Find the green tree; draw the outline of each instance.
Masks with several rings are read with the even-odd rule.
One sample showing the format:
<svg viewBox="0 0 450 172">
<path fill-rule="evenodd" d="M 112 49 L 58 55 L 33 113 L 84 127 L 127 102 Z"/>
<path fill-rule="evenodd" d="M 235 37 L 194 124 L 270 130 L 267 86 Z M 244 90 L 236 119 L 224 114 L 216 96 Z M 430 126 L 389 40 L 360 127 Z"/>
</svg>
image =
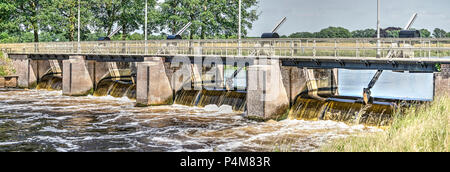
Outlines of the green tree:
<svg viewBox="0 0 450 172">
<path fill-rule="evenodd" d="M 41 20 L 43 17 L 41 11 L 42 7 L 45 7 L 49 5 L 49 0 L 15 0 L 13 3 L 16 8 L 14 9 L 16 9 L 15 13 L 11 13 L 16 16 L 17 22 L 25 26 L 25 31 L 31 31 L 33 32 L 34 42 L 39 42 L 39 38 L 40 24 Z"/>
<path fill-rule="evenodd" d="M 446 36 L 446 32 L 442 29 L 438 28 L 435 28 L 433 32 L 433 36 L 436 38 L 444 38 Z"/>
<path fill-rule="evenodd" d="M 316 37 L 321 38 L 350 38 L 352 36 L 349 30 L 346 29 L 341 27 L 329 27 L 325 29 L 322 29 L 320 32 L 316 33 Z"/>
<path fill-rule="evenodd" d="M 206 1 L 196 0 L 166 0 L 161 5 L 161 20 L 160 24 L 162 30 L 168 30 L 169 34 L 174 34 L 188 22 L 193 22 L 189 30 L 189 36 L 192 40 L 196 35 L 203 39 L 208 37 L 206 35 L 210 37 L 222 37 L 223 34 L 226 37 L 231 37 L 238 34 L 238 0 L 210 0 Z M 256 20 L 258 16 L 256 9 L 252 9 L 258 4 L 258 0 L 242 0 L 242 31 L 243 35 L 247 34 L 246 28 L 251 29 L 252 27 L 252 22 Z"/>
<path fill-rule="evenodd" d="M 386 31 L 388 35 L 388 37 L 395 38 L 399 38 L 399 36 L 400 30 L 390 30 Z"/>
<path fill-rule="evenodd" d="M 421 34 L 421 37 L 424 38 L 429 38 L 431 34 L 431 32 L 430 32 L 426 29 L 423 29 L 419 30 Z"/>
<path fill-rule="evenodd" d="M 94 18 L 93 23 L 93 28 L 98 32 L 103 32 L 108 35 L 113 32 L 114 27 L 121 27 L 122 34 L 121 39 L 125 41 L 128 35 L 136 30 L 141 28 L 144 24 L 145 13 L 144 9 L 145 5 L 145 0 L 93 0 L 91 10 L 93 14 Z M 154 7 L 156 4 L 156 0 L 148 0 L 149 6 L 149 17 L 150 21 L 158 20 L 153 16 L 157 13 L 154 12 Z M 154 24 L 150 23 L 149 26 L 154 26 Z M 150 27 L 150 29 L 154 28 L 156 27 Z"/>
<path fill-rule="evenodd" d="M 15 22 L 13 14 L 16 9 L 12 1 L 6 0 L 0 0 L 0 42 L 2 43 L 13 42 L 19 38 L 12 35 L 17 35 L 18 33 L 19 28 L 17 23 Z"/>
<path fill-rule="evenodd" d="M 356 30 L 351 32 L 352 37 L 355 38 L 369 38 L 373 37 L 374 34 L 376 34 L 376 30 L 374 29 L 366 29 L 364 30 Z"/>
<path fill-rule="evenodd" d="M 74 41 L 77 39 L 78 25 L 78 0 L 50 0 L 50 4 L 41 10 L 43 20 L 41 22 L 42 30 L 52 35 L 55 35 L 55 37 L 46 37 L 47 40 L 54 41 Z M 85 7 L 89 6 L 89 1 L 81 0 L 80 3 L 80 10 L 81 18 L 80 16 L 81 26 L 81 33 L 82 39 L 86 39 L 87 37 L 85 33 L 89 32 L 88 24 L 91 19 L 91 14 L 90 10 Z"/>
<path fill-rule="evenodd" d="M 292 33 L 290 36 L 289 34 L 289 38 L 313 38 L 314 36 L 314 34 L 309 32 L 297 32 L 296 33 Z"/>
</svg>

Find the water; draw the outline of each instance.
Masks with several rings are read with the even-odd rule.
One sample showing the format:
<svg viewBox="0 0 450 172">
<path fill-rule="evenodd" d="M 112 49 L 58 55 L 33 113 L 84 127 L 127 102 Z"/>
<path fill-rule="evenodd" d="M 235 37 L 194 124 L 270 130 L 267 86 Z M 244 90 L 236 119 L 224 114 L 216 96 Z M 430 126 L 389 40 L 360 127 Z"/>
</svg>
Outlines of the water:
<svg viewBox="0 0 450 172">
<path fill-rule="evenodd" d="M 378 98 L 412 100 L 424 100 L 428 101 L 433 100 L 434 92 L 434 80 L 432 73 L 409 73 L 407 72 L 403 73 L 388 71 L 383 71 L 378 81 L 372 89 L 372 96 Z M 363 88 L 367 87 L 370 81 L 376 72 L 372 70 L 355 70 L 339 69 L 338 80 L 338 90 L 340 95 L 347 96 L 362 97 Z"/>
<path fill-rule="evenodd" d="M 318 147 L 331 140 L 362 132 L 371 132 L 380 131 L 379 129 L 362 125 L 348 125 L 344 123 L 326 120 L 320 121 L 308 121 L 289 119 L 278 122 L 256 122 L 245 119 L 241 113 L 229 111 L 231 107 L 212 105 L 208 105 L 203 108 L 180 105 L 151 107 L 144 108 L 135 106 L 135 101 L 127 98 L 115 98 L 111 96 L 97 97 L 93 96 L 79 97 L 62 96 L 61 91 L 31 90 L 0 90 L 0 151 L 146 151 L 272 151 L 276 150 L 301 151 L 315 151 Z"/>
</svg>

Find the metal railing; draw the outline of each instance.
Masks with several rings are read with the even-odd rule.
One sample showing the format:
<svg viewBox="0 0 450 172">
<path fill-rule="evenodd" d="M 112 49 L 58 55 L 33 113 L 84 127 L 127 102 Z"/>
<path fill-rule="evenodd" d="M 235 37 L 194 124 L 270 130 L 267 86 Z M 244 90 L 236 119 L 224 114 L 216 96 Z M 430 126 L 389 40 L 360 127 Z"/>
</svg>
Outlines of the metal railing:
<svg viewBox="0 0 450 172">
<path fill-rule="evenodd" d="M 380 39 L 381 45 L 377 47 L 377 38 L 366 38 L 358 39 L 354 39 L 245 39 L 239 40 L 235 39 L 213 40 L 158 40 L 148 41 L 147 46 L 144 41 L 109 41 L 81 42 L 81 52 L 77 54 L 78 46 L 78 42 L 64 42 L 30 43 L 0 44 L 0 49 L 8 50 L 8 53 L 23 54 L 70 54 L 123 55 L 183 55 L 187 56 L 204 55 L 209 55 L 225 57 L 246 56 L 254 57 L 263 56 L 292 58 L 307 57 L 376 57 L 378 48 L 381 53 L 381 58 L 415 58 L 450 57 L 450 39 L 435 39 L 427 38 L 421 39 L 417 38 L 411 39 L 387 38 Z"/>
</svg>

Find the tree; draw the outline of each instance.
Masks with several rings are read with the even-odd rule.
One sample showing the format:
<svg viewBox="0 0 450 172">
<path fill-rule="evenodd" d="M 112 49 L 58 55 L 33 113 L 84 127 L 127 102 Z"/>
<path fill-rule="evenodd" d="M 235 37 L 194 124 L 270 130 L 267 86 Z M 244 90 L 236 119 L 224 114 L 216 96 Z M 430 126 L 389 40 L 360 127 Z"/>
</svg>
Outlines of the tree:
<svg viewBox="0 0 450 172">
<path fill-rule="evenodd" d="M 447 38 L 450 38 L 450 33 L 449 31 L 446 35 Z"/>
<path fill-rule="evenodd" d="M 144 11 L 145 4 L 145 0 L 93 0 L 91 10 L 93 14 L 94 19 L 93 21 L 94 25 L 94 29 L 98 32 L 103 32 L 108 35 L 113 32 L 114 27 L 122 27 L 122 34 L 121 39 L 126 41 L 128 34 L 142 27 L 144 23 L 145 14 Z M 155 9 L 156 1 L 154 0 L 148 0 L 149 7 L 150 11 Z M 154 12 L 150 12 L 151 15 L 155 14 Z M 153 19 L 153 17 L 149 17 L 149 19 Z"/>
<path fill-rule="evenodd" d="M 314 36 L 314 34 L 309 32 L 297 32 L 295 33 L 294 33 L 290 35 L 289 34 L 289 38 L 313 38 Z"/>
<path fill-rule="evenodd" d="M 399 38 L 399 36 L 400 30 L 387 30 L 386 33 L 387 33 L 387 37 L 394 38 Z"/>
<path fill-rule="evenodd" d="M 323 29 L 317 33 L 316 37 L 321 38 L 350 38 L 351 36 L 351 35 L 350 31 L 344 28 L 340 27 L 329 27 L 325 29 Z"/>
<path fill-rule="evenodd" d="M 375 33 L 376 35 L 376 30 L 374 29 L 366 29 L 364 30 L 356 30 L 352 32 L 351 33 L 352 37 L 355 38 L 371 38 Z"/>
<path fill-rule="evenodd" d="M 78 0 L 50 0 L 50 4 L 41 10 L 42 18 L 46 19 L 41 21 L 42 29 L 43 31 L 47 32 L 51 35 L 55 35 L 55 38 L 46 37 L 47 40 L 54 41 L 75 41 L 77 37 L 78 27 Z M 86 39 L 88 37 L 84 33 L 89 32 L 88 24 L 91 19 L 91 14 L 90 9 L 86 8 L 89 4 L 89 2 L 85 0 L 80 1 L 81 27 L 81 33 L 82 38 Z"/>
<path fill-rule="evenodd" d="M 424 38 L 429 38 L 431 34 L 427 29 L 423 29 L 419 30 L 421 34 L 421 37 Z"/>
<path fill-rule="evenodd" d="M 122 40 L 126 40 L 128 34 L 138 29 L 143 25 L 145 16 L 144 9 L 145 4 L 144 0 L 120 0 L 120 14 L 118 17 L 118 25 L 122 27 Z M 152 4 L 156 4 L 154 3 L 149 3 Z"/>
<path fill-rule="evenodd" d="M 167 29 L 169 33 L 174 34 L 188 22 L 193 22 L 189 30 L 189 36 L 191 39 L 197 36 L 203 39 L 208 35 L 211 37 L 220 37 L 223 35 L 230 37 L 237 35 L 238 29 L 238 0 L 210 0 L 206 1 L 196 0 L 166 0 L 161 5 L 161 29 L 163 30 Z M 247 34 L 246 28 L 251 29 L 252 27 L 252 22 L 256 20 L 258 16 L 256 9 L 251 9 L 258 4 L 258 0 L 242 0 L 242 29 L 243 35 Z"/>
<path fill-rule="evenodd" d="M 18 25 L 15 21 L 13 15 L 12 15 L 16 9 L 14 5 L 11 1 L 5 0 L 0 0 L 0 42 L 4 43 L 9 42 L 14 42 L 14 40 L 18 39 L 17 37 L 13 38 L 12 39 L 13 35 L 17 34 L 19 29 Z"/>
<path fill-rule="evenodd" d="M 15 13 L 13 13 L 20 24 L 24 26 L 24 30 L 27 31 L 32 31 L 33 33 L 34 38 L 34 42 L 39 42 L 40 23 L 43 16 L 41 12 L 42 7 L 45 7 L 49 5 L 49 0 L 16 0 L 13 2 L 16 10 Z"/>
<path fill-rule="evenodd" d="M 437 28 L 435 28 L 433 32 L 433 36 L 436 38 L 444 38 L 446 36 L 446 32 L 444 30 Z"/>
</svg>

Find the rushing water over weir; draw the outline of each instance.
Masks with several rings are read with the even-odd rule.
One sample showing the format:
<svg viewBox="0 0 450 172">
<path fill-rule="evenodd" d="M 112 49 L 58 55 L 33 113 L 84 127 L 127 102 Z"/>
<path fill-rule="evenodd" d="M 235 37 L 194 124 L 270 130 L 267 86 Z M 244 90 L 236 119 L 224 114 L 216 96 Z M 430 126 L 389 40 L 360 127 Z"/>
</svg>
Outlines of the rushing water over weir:
<svg viewBox="0 0 450 172">
<path fill-rule="evenodd" d="M 393 107 L 387 104 L 363 105 L 359 103 L 339 101 L 319 101 L 299 96 L 288 113 L 288 119 L 280 121 L 256 122 L 245 118 L 246 104 L 246 91 L 200 90 L 182 90 L 177 92 L 174 98 L 175 105 L 151 107 L 135 107 L 136 85 L 129 79 L 115 80 L 111 78 L 102 80 L 97 84 L 92 96 L 76 97 L 63 96 L 60 91 L 50 91 L 61 89 L 62 79 L 56 75 L 49 75 L 42 78 L 37 85 L 38 90 L 0 90 L 0 151 L 272 151 L 276 150 L 297 151 L 314 151 L 321 145 L 330 140 L 361 132 L 372 132 L 380 130 L 370 125 L 385 125 L 389 124 L 393 111 Z M 229 107 L 230 111 L 222 107 Z"/>
<path fill-rule="evenodd" d="M 359 125 L 348 125 L 342 122 L 324 121 L 285 120 L 278 122 L 259 122 L 248 120 L 241 113 L 225 111 L 208 107 L 204 108 L 180 105 L 149 107 L 135 107 L 135 101 L 127 98 L 114 98 L 110 96 L 98 97 L 94 96 L 76 97 L 63 96 L 60 91 L 32 90 L 0 90 L 0 151 L 271 151 L 276 150 L 313 151 L 329 140 L 360 132 L 376 131 L 380 129 Z"/>
</svg>

